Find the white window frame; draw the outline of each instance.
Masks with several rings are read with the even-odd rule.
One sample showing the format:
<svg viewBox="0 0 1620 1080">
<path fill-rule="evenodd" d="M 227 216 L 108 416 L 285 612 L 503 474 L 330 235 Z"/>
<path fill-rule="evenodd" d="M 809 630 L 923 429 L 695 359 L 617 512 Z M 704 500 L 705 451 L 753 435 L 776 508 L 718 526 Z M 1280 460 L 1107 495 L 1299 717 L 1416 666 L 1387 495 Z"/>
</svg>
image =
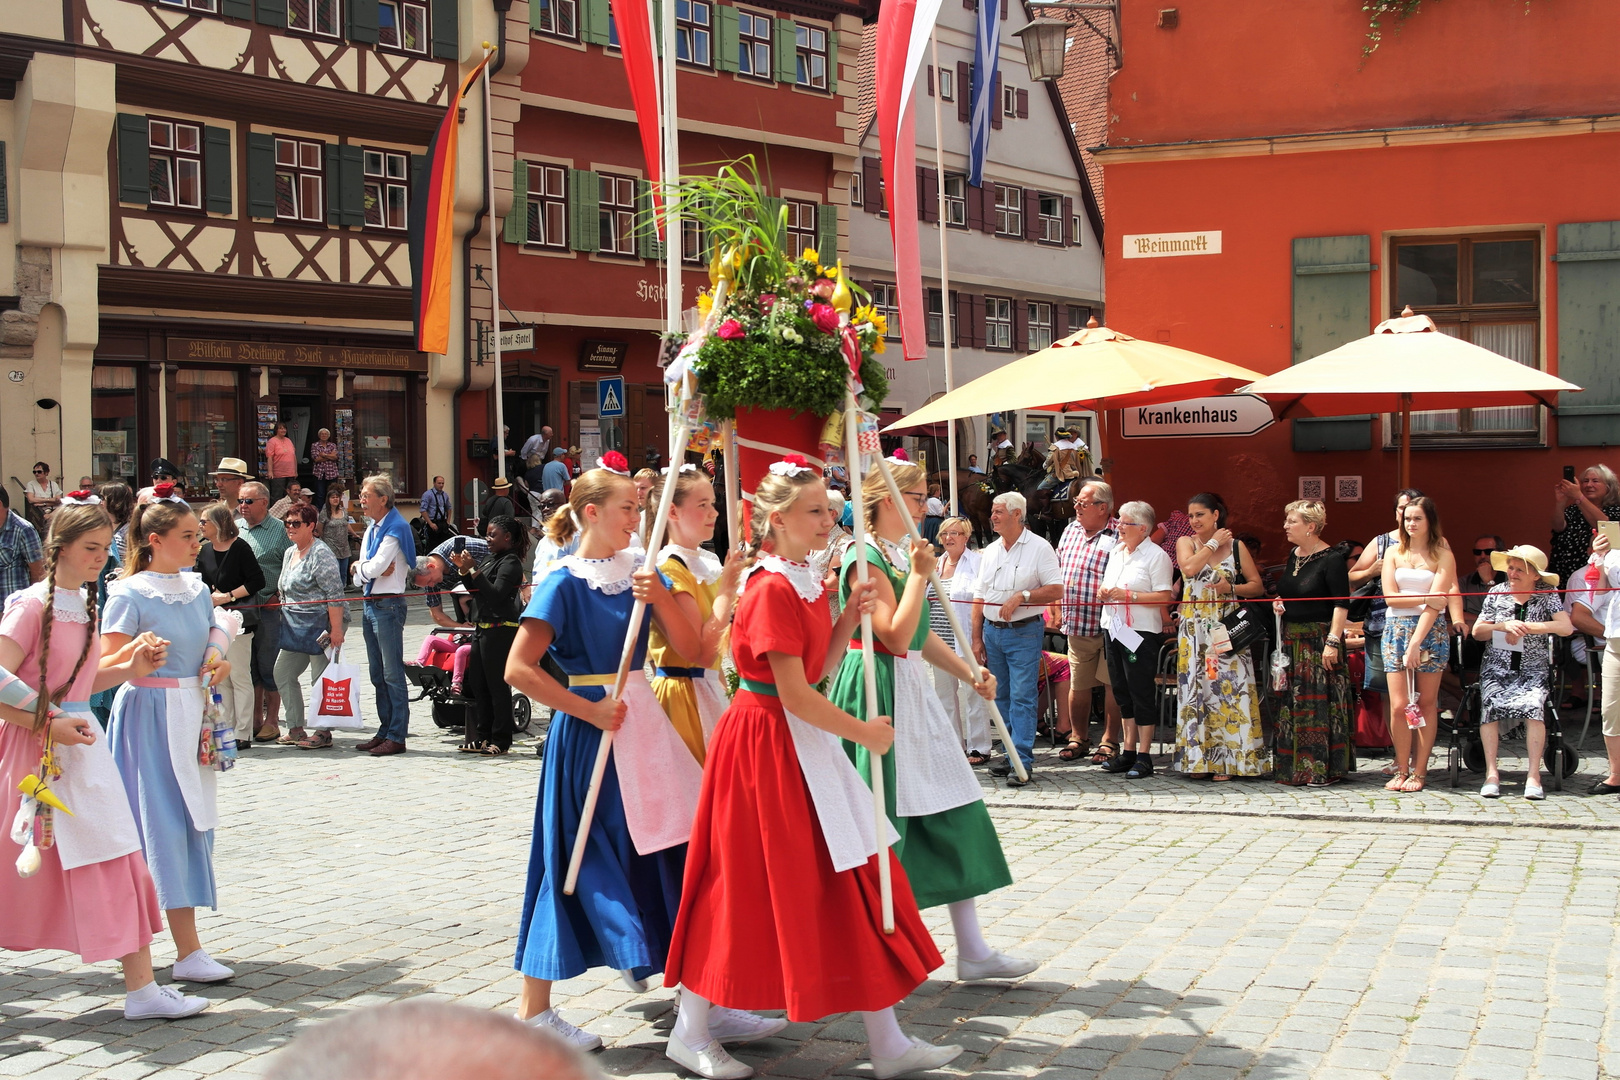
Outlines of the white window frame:
<svg viewBox="0 0 1620 1080">
<path fill-rule="evenodd" d="M 1053 341 L 1054 328 L 1054 316 L 1053 305 L 1049 302 L 1029 301 L 1027 307 L 1028 351 L 1034 352 L 1050 347 Z"/>
<path fill-rule="evenodd" d="M 1013 350 L 1013 302 L 1010 297 L 984 296 L 985 309 L 985 348 L 989 350 L 1008 351 Z"/>
<path fill-rule="evenodd" d="M 414 55 L 427 55 L 431 33 L 430 13 L 427 0 L 379 0 L 379 46 Z M 404 41 L 404 30 L 412 12 L 418 17 L 417 45 L 413 46 Z M 384 15 L 385 10 L 393 12 L 393 20 L 390 26 Z M 391 32 L 396 40 L 390 41 L 385 39 Z"/>
<path fill-rule="evenodd" d="M 379 223 L 366 222 L 366 228 L 380 231 L 403 232 L 408 228 L 410 176 L 410 155 L 405 152 L 366 147 L 362 149 L 362 167 L 365 200 L 381 208 Z M 398 224 L 391 223 L 388 211 L 397 197 Z"/>
<path fill-rule="evenodd" d="M 1017 118 L 1017 93 L 1016 88 L 1004 84 L 1002 88 L 1002 112 L 1004 118 Z"/>
<path fill-rule="evenodd" d="M 1019 186 L 995 183 L 995 235 L 1021 238 L 1023 235 L 1023 188 Z"/>
<path fill-rule="evenodd" d="M 527 162 L 526 174 L 528 183 L 527 197 L 528 215 L 525 225 L 525 241 L 527 245 L 561 251 L 568 250 L 568 170 L 565 166 L 540 162 Z"/>
<path fill-rule="evenodd" d="M 292 224 L 321 227 L 327 224 L 325 160 L 325 142 L 278 135 L 272 139 L 277 190 L 276 207 L 276 221 Z M 294 206 L 291 214 L 283 213 L 279 189 L 283 176 L 290 177 Z M 310 152 L 317 165 L 307 164 L 306 151 Z M 283 150 L 290 152 L 290 160 L 284 160 Z"/>
<path fill-rule="evenodd" d="M 773 55 L 774 39 L 774 19 L 768 15 L 738 8 L 739 39 L 738 76 L 767 82 L 774 81 Z M 762 32 L 757 27 L 762 24 L 764 28 Z"/>
<path fill-rule="evenodd" d="M 801 87 L 824 91 L 828 89 L 828 73 L 834 61 L 830 53 L 830 39 L 826 28 L 815 24 L 798 22 L 795 29 L 796 73 L 795 84 Z M 815 62 L 818 58 L 822 62 L 819 79 L 815 71 Z M 815 44 L 819 38 L 819 49 Z"/>
<path fill-rule="evenodd" d="M 954 71 L 941 67 L 936 70 L 937 86 L 941 102 L 955 102 Z"/>
<path fill-rule="evenodd" d="M 1062 209 L 1063 204 L 1061 195 L 1047 192 L 1038 192 L 1039 220 L 1039 241 L 1060 246 L 1063 242 L 1064 215 Z M 1048 201 L 1052 204 L 1055 213 L 1049 214 L 1045 212 Z"/>
<path fill-rule="evenodd" d="M 901 340 L 900 311 L 897 285 L 893 283 L 875 282 L 872 287 L 871 301 L 874 309 L 886 318 L 885 338 L 889 340 Z"/>
<path fill-rule="evenodd" d="M 808 201 L 789 198 L 783 200 L 788 209 L 787 240 L 786 248 L 789 256 L 796 258 L 806 249 L 815 249 L 819 243 L 818 234 L 818 204 Z"/>
<path fill-rule="evenodd" d="M 161 6 L 200 12 L 213 13 L 218 13 L 218 0 L 155 0 Z"/>
<path fill-rule="evenodd" d="M 342 40 L 343 35 L 343 25 L 341 0 L 287 0 L 287 29 L 320 37 Z M 305 4 L 305 25 L 300 25 L 295 14 L 294 4 Z"/>
<path fill-rule="evenodd" d="M 600 172 L 598 188 L 598 233 L 600 254 L 627 257 L 639 257 L 639 248 L 635 222 L 637 211 L 636 180 L 632 177 Z M 602 197 L 607 184 L 613 184 L 613 202 L 607 202 Z M 611 219 L 611 229 L 608 236 L 603 236 L 602 226 L 606 219 Z"/>
<path fill-rule="evenodd" d="M 865 201 L 864 194 L 864 183 L 862 171 L 858 168 L 851 172 L 849 188 L 850 196 L 850 205 L 855 206 L 864 206 Z"/>
<path fill-rule="evenodd" d="M 713 7 L 709 0 L 676 0 L 677 62 L 704 69 L 712 69 L 714 62 L 714 46 Z M 704 59 L 695 59 L 695 48 L 701 42 Z M 696 16 L 700 10 L 702 14 L 701 22 Z M 680 56 L 684 48 L 686 56 Z"/>
<path fill-rule="evenodd" d="M 200 124 L 148 118 L 148 143 L 149 165 L 148 181 L 149 205 L 178 210 L 202 211 L 206 200 L 203 152 L 204 129 Z M 157 197 L 150 185 L 151 170 L 160 162 L 167 173 L 169 198 L 165 201 Z M 196 202 L 181 202 L 179 193 L 184 173 L 195 175 Z M 190 132 L 195 149 L 183 149 L 180 145 L 182 132 Z"/>
<path fill-rule="evenodd" d="M 950 332 L 950 346 L 954 348 L 958 347 L 958 330 L 955 315 L 955 305 L 956 291 L 951 291 L 948 309 L 943 290 L 932 287 L 925 289 L 925 303 L 927 322 L 927 344 L 932 345 L 943 345 L 946 325 Z"/>
<path fill-rule="evenodd" d="M 966 197 L 967 177 L 963 174 L 949 174 L 945 175 L 942 218 L 949 227 L 967 228 Z M 956 193 L 952 193 L 953 185 Z"/>
<path fill-rule="evenodd" d="M 530 0 L 531 4 L 541 5 L 539 18 L 536 22 L 537 32 L 546 36 L 577 43 L 579 35 L 578 0 Z M 565 20 L 559 19 L 559 12 L 566 15 L 567 29 L 560 28 L 557 24 Z"/>
</svg>

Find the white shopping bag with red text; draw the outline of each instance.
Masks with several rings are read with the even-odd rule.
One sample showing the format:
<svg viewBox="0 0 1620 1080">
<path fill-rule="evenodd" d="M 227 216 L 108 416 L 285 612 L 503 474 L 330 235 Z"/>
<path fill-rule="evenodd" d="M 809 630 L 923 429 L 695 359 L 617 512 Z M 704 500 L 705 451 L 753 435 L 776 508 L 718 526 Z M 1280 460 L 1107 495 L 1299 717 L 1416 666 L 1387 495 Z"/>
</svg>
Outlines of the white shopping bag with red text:
<svg viewBox="0 0 1620 1080">
<path fill-rule="evenodd" d="M 359 669 L 341 662 L 341 650 L 328 650 L 329 664 L 315 681 L 309 697 L 305 723 L 308 727 L 350 730 L 360 730 L 363 726 L 359 691 L 361 683 Z"/>
</svg>

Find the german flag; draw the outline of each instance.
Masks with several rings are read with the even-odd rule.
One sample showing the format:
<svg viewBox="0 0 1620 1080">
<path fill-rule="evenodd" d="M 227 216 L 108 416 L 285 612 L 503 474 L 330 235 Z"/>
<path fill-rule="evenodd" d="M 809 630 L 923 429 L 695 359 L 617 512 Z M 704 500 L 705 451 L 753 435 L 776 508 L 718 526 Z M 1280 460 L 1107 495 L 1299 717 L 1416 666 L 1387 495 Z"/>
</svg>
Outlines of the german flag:
<svg viewBox="0 0 1620 1080">
<path fill-rule="evenodd" d="M 447 353 L 449 340 L 451 272 L 454 247 L 453 222 L 460 101 L 494 54 L 490 51 L 464 78 L 427 150 L 425 196 L 414 200 L 409 216 L 409 248 L 411 261 L 416 348 L 424 352 L 440 354 Z"/>
</svg>

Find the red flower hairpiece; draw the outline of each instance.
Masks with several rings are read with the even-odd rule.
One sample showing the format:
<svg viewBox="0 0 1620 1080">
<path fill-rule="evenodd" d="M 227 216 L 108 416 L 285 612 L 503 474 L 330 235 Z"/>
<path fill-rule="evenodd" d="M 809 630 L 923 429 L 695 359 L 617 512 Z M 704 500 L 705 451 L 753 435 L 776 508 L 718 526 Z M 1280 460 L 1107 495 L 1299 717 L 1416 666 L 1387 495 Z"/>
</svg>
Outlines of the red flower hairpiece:
<svg viewBox="0 0 1620 1080">
<path fill-rule="evenodd" d="M 170 481 L 164 481 L 153 485 L 152 494 L 154 501 L 167 501 L 179 504 L 185 505 L 185 500 L 179 496 L 174 494 L 176 484 Z"/>
<path fill-rule="evenodd" d="M 608 451 L 600 457 L 598 463 L 600 467 L 612 472 L 626 476 L 630 476 L 628 460 L 620 451 Z"/>
<path fill-rule="evenodd" d="M 81 489 L 69 493 L 61 499 L 61 506 L 90 505 L 100 504 L 100 498 L 89 489 Z"/>
</svg>

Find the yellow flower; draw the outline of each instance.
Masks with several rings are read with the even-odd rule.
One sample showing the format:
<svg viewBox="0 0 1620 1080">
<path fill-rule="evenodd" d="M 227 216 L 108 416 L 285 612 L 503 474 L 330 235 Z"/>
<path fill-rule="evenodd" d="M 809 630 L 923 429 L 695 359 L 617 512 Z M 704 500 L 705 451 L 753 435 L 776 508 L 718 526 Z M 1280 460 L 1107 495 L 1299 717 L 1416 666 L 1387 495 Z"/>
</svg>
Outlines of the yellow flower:
<svg viewBox="0 0 1620 1080">
<path fill-rule="evenodd" d="M 713 306 L 713 296 L 709 291 L 705 290 L 698 293 L 696 300 L 697 306 L 700 316 L 706 319 L 709 315 Z"/>
<path fill-rule="evenodd" d="M 886 350 L 886 345 L 883 337 L 879 335 L 874 342 L 872 351 L 874 355 L 882 355 Z"/>
<path fill-rule="evenodd" d="M 857 323 L 864 323 L 871 326 L 879 338 L 885 336 L 887 327 L 886 317 L 880 313 L 871 305 L 865 305 L 857 308 L 853 321 Z"/>
<path fill-rule="evenodd" d="M 819 254 L 814 248 L 805 248 L 800 257 L 801 261 L 810 266 L 815 266 L 819 269 Z"/>
</svg>

